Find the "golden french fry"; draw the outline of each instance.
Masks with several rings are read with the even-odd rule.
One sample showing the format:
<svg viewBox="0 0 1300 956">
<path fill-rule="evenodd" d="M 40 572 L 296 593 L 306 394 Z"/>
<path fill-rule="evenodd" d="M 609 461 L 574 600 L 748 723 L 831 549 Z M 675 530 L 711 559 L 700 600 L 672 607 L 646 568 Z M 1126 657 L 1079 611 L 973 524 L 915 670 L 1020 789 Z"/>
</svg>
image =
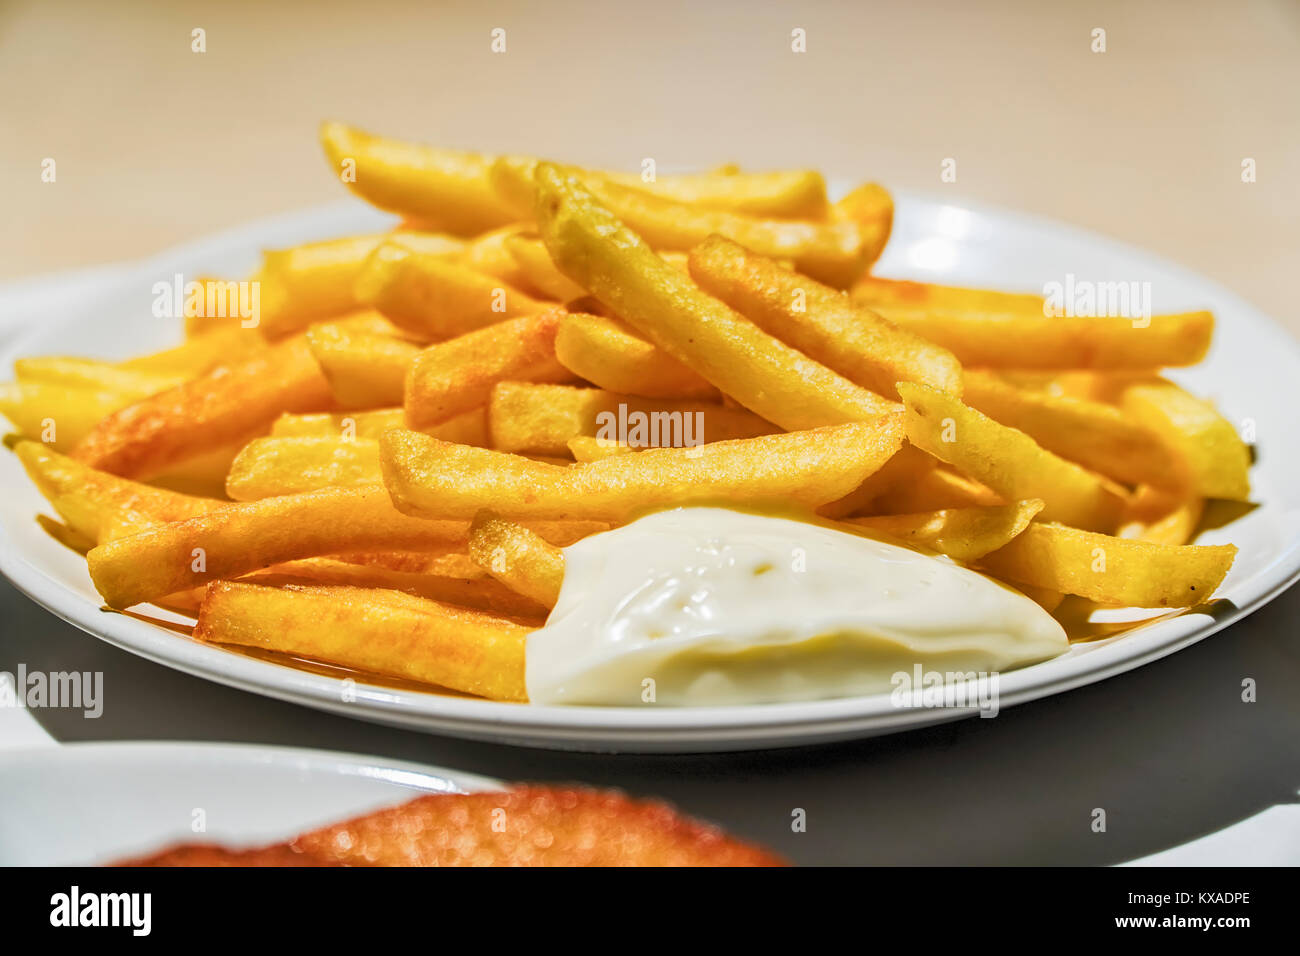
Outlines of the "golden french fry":
<svg viewBox="0 0 1300 956">
<path fill-rule="evenodd" d="M 1021 312 L 971 312 L 945 308 L 906 309 L 876 304 L 872 308 L 894 324 L 949 349 L 965 367 L 1052 369 L 1144 369 L 1160 366 L 1183 366 L 1196 364 L 1204 358 L 1212 336 L 1214 321 L 1211 312 L 1153 315 L 1147 320 L 1112 317 L 1043 316 Z"/>
<path fill-rule="evenodd" d="M 487 403 L 494 385 L 501 381 L 554 382 L 572 381 L 575 376 L 555 358 L 555 337 L 564 309 L 557 307 L 542 313 L 506 321 L 430 346 L 415 357 L 406 380 L 404 403 L 408 427 L 419 430 L 425 430 Z"/>
<path fill-rule="evenodd" d="M 218 366 L 233 363 L 250 354 L 267 348 L 267 341 L 257 330 L 237 327 L 225 327 L 206 332 L 202 337 L 191 339 L 176 347 L 142 356 L 119 363 L 119 367 L 127 370 L 168 375 L 183 380 L 207 373 Z"/>
<path fill-rule="evenodd" d="M 498 197 L 488 178 L 493 158 L 474 153 L 423 146 L 375 136 L 336 122 L 321 124 L 321 143 L 335 173 L 360 197 L 378 207 L 462 236 L 477 235 L 521 218 Z"/>
<path fill-rule="evenodd" d="M 883 533 L 910 545 L 920 545 L 963 562 L 974 561 L 1002 547 L 1025 530 L 1043 507 L 1042 499 L 1028 499 L 1007 505 L 959 509 L 948 509 L 921 513 L 852 518 L 846 519 L 847 523 Z"/>
<path fill-rule="evenodd" d="M 543 295 L 561 302 L 565 302 L 585 296 L 587 291 L 562 274 L 555 265 L 541 240 L 535 236 L 516 234 L 505 239 L 505 247 L 526 279 L 528 284 L 541 291 Z"/>
<path fill-rule="evenodd" d="M 549 297 L 531 281 L 529 271 L 524 269 L 512 252 L 511 242 L 518 238 L 521 232 L 532 227 L 525 223 L 513 223 L 485 233 L 466 243 L 456 260 L 476 271 L 497 278 L 511 287 L 531 296 Z"/>
<path fill-rule="evenodd" d="M 531 628 L 513 621 L 396 591 L 338 586 L 290 586 L 279 588 L 236 582 L 218 582 L 210 587 L 199 614 L 194 637 L 207 642 L 257 648 L 372 673 L 398 677 L 500 700 L 526 701 L 524 682 L 524 643 Z"/>
<path fill-rule="evenodd" d="M 570 452 L 576 461 L 582 463 L 597 461 L 618 455 L 633 453 L 637 450 L 620 442 L 596 438 L 592 436 L 576 436 L 567 442 Z"/>
<path fill-rule="evenodd" d="M 890 279 L 868 274 L 860 278 L 852 287 L 851 294 L 854 299 L 869 306 L 896 307 L 904 310 L 949 309 L 983 313 L 1022 313 L 1033 316 L 1045 316 L 1045 298 L 1041 295 L 948 286 L 910 280 Z"/>
<path fill-rule="evenodd" d="M 785 429 L 797 430 L 872 418 L 895 406 L 852 383 L 765 332 L 700 289 L 661 258 L 599 202 L 582 184 L 548 163 L 537 166 L 539 230 L 557 266 L 664 350 L 753 412 Z"/>
<path fill-rule="evenodd" d="M 555 345 L 556 355 L 560 362 L 579 376 L 604 389 L 620 393 L 663 398 L 719 398 L 718 390 L 696 372 L 629 329 L 617 319 L 584 313 L 571 313 L 562 318 Z"/>
<path fill-rule="evenodd" d="M 1129 484 L 1149 483 L 1165 487 L 1179 487 L 1187 483 L 1181 460 L 1160 442 L 1153 432 L 1111 405 L 1064 395 L 1019 388 L 990 371 L 966 371 L 963 402 L 1004 425 L 1022 430 L 1047 450 L 1107 476 Z"/>
<path fill-rule="evenodd" d="M 488 407 L 489 425 L 493 448 L 514 453 L 559 456 L 567 455 L 569 439 L 584 435 L 617 440 L 636 447 L 682 447 L 711 442 L 769 434 L 776 430 L 771 424 L 747 411 L 716 404 L 667 399 L 647 399 L 595 389 L 569 386 L 502 382 L 493 389 Z"/>
<path fill-rule="evenodd" d="M 721 442 L 690 448 L 653 449 L 567 467 L 544 465 L 513 455 L 441 442 L 415 432 L 393 430 L 380 439 L 385 481 L 398 508 L 408 513 L 445 517 L 470 517 L 486 507 L 508 518 L 584 518 L 615 521 L 658 508 L 719 501 L 736 506 L 811 510 L 848 493 L 892 456 L 903 441 L 901 416 L 892 413 L 867 422 Z"/>
<path fill-rule="evenodd" d="M 146 485 L 94 469 L 39 442 L 22 440 L 12 449 L 36 487 L 70 528 L 92 542 L 98 541 L 105 523 L 111 516 L 125 513 L 158 522 L 176 521 L 206 513 L 222 506 L 223 501 L 196 497 Z"/>
<path fill-rule="evenodd" d="M 951 395 L 916 383 L 899 383 L 906 410 L 907 438 L 915 445 L 946 462 L 1010 500 L 1041 498 L 1046 503 L 1041 517 L 1089 530 L 1114 529 L 1121 517 L 1125 501 L 1121 490 L 1111 486 L 1098 476 L 1047 451 L 1025 433 L 999 423 L 969 407 Z"/>
<path fill-rule="evenodd" d="M 962 386 L 961 367 L 951 352 L 896 327 L 834 289 L 786 269 L 728 239 L 714 235 L 690 252 L 690 273 L 699 286 L 756 323 L 761 328 L 858 385 L 890 398 L 898 398 L 897 381 L 912 381 L 960 395 Z"/>
<path fill-rule="evenodd" d="M 553 607 L 559 595 L 564 575 L 564 553 L 526 527 L 500 518 L 491 512 L 483 511 L 476 516 L 471 524 L 469 542 L 469 554 L 476 564 L 510 589 L 533 600 L 547 608 Z"/>
<path fill-rule="evenodd" d="M 1101 603 L 1149 608 L 1194 606 L 1210 599 L 1229 569 L 1238 550 L 1235 546 L 1164 545 L 1127 539 L 1057 525 L 1033 523 L 1006 546 L 981 558 L 981 565 L 995 575 L 1041 588 L 1082 596 Z"/>
<path fill-rule="evenodd" d="M 991 507 L 1006 503 L 1000 495 L 981 483 L 943 467 L 931 467 L 921 470 L 909 479 L 892 483 L 864 509 L 880 514 L 898 514 L 957 508 Z"/>
<path fill-rule="evenodd" d="M 353 288 L 369 257 L 387 237 L 383 235 L 365 235 L 311 243 L 296 247 L 264 253 L 262 266 L 252 280 L 258 284 L 260 309 L 258 327 L 266 338 L 277 338 L 300 331 L 311 323 L 339 316 L 361 308 Z"/>
<path fill-rule="evenodd" d="M 250 501 L 278 495 L 296 494 L 328 487 L 352 487 L 382 483 L 378 442 L 372 438 L 308 437 L 267 437 L 254 439 L 242 449 L 231 464 L 225 484 L 226 494 L 234 501 Z"/>
<path fill-rule="evenodd" d="M 46 384 L 85 390 L 117 393 L 129 400 L 136 400 L 180 384 L 186 377 L 181 375 L 125 368 L 112 363 L 89 359 L 61 357 L 41 357 L 37 358 L 20 358 L 14 362 L 15 376 L 20 384 Z"/>
<path fill-rule="evenodd" d="M 1181 462 L 1195 493 L 1205 497 L 1245 501 L 1250 497 L 1250 452 L 1233 425 L 1222 417 L 1211 402 L 1195 397 L 1170 382 L 1156 381 L 1127 387 L 1122 394 L 1122 406 L 1124 411 L 1153 432 L 1161 444 Z"/>
<path fill-rule="evenodd" d="M 866 257 L 868 267 L 877 260 L 887 243 L 892 230 L 894 211 L 894 205 L 891 193 L 878 183 L 866 183 L 857 187 L 834 204 L 831 214 L 836 218 L 856 222 L 862 229 L 865 237 Z"/>
<path fill-rule="evenodd" d="M 272 426 L 271 437 L 322 437 L 376 439 L 390 428 L 407 428 L 404 409 L 399 407 L 364 411 L 337 413 L 287 414 L 280 416 Z M 487 409 L 483 405 L 427 429 L 426 433 L 442 440 L 478 446 L 488 446 Z"/>
<path fill-rule="evenodd" d="M 322 323 L 307 329 L 306 338 L 312 354 L 329 384 L 334 399 L 343 407 L 359 409 L 375 408 L 402 403 L 406 375 L 421 348 L 406 340 L 387 335 L 353 331 L 339 324 Z"/>
<path fill-rule="evenodd" d="M 356 296 L 360 302 L 379 311 L 400 327 L 431 340 L 440 340 L 469 332 L 513 317 L 545 311 L 548 305 L 507 284 L 501 279 L 478 271 L 458 260 L 445 256 L 420 253 L 396 241 L 389 241 L 377 248 L 356 280 Z"/>
<path fill-rule="evenodd" d="M 273 347 L 125 407 L 102 420 L 76 447 L 73 456 L 93 467 L 126 477 L 147 478 L 213 447 L 244 441 L 266 430 L 280 413 L 326 410 L 333 402 L 328 385 L 303 337 L 291 337 Z"/>
<path fill-rule="evenodd" d="M 49 383 L 1 383 L 0 388 L 0 411 L 23 437 L 41 442 L 60 452 L 72 451 L 102 421 L 113 413 L 131 404 L 135 399 L 117 392 L 99 391 Z"/>
<path fill-rule="evenodd" d="M 1191 495 L 1143 485 L 1132 496 L 1126 522 L 1117 530 L 1117 536 L 1161 544 L 1180 545 L 1190 543 L 1195 535 L 1204 511 L 1205 499 L 1197 495 Z"/>
</svg>

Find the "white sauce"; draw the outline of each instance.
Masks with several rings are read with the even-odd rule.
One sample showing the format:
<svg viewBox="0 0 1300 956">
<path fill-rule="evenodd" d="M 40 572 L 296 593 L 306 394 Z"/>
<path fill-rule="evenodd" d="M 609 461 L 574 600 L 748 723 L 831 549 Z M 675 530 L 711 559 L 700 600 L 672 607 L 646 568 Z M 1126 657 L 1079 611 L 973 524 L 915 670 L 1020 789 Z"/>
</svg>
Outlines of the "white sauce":
<svg viewBox="0 0 1300 956">
<path fill-rule="evenodd" d="M 649 688 L 657 705 L 726 705 L 828 698 L 891 691 L 894 674 L 914 671 L 997 672 L 1055 657 L 1069 647 L 1061 625 L 1032 600 L 952 561 L 821 525 L 713 508 L 691 507 L 655 513 L 609 532 L 592 535 L 565 550 L 566 569 L 559 599 L 545 626 L 528 637 L 525 681 L 530 702 L 537 704 L 646 705 Z"/>
</svg>

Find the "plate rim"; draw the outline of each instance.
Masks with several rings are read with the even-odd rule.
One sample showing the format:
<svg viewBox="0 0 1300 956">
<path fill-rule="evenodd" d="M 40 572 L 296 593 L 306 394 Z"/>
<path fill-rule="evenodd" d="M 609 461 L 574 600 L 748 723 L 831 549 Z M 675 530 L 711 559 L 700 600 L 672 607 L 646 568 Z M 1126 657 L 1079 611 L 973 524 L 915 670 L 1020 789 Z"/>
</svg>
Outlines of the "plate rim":
<svg viewBox="0 0 1300 956">
<path fill-rule="evenodd" d="M 730 707 L 569 707 L 505 703 L 389 688 L 305 671 L 206 645 L 148 623 L 102 609 L 48 575 L 17 549 L 4 522 L 0 524 L 0 571 L 27 596 L 58 617 L 103 641 L 172 669 L 247 691 L 381 723 L 540 747 L 677 751 L 767 748 L 914 728 L 975 714 L 975 707 L 919 710 L 892 706 L 888 694 Z M 1152 623 L 1122 638 L 1099 643 L 1087 655 L 1059 658 L 999 675 L 999 709 L 1104 680 L 1181 650 L 1250 615 L 1300 579 L 1300 537 L 1250 578 L 1241 602 L 1220 615 L 1192 613 Z M 181 259 L 194 258 L 235 245 L 264 245 L 266 233 L 282 229 L 309 232 L 362 205 L 354 200 L 338 200 L 254 220 L 168 248 L 150 256 L 111 265 L 56 272 L 0 285 L 0 298 L 40 299 L 47 289 L 69 282 L 128 283 L 132 275 Z M 1240 323 L 1267 330 L 1286 345 L 1289 359 L 1300 367 L 1300 342 L 1270 316 L 1216 281 L 1164 257 L 1081 226 L 988 203 L 946 198 L 933 193 L 898 190 L 894 194 L 901 211 L 913 206 L 954 207 L 1016 227 L 1051 231 L 1063 238 L 1100 245 L 1199 286 L 1230 305 Z M 40 330 L 12 337 L 0 351 L 0 362 L 10 362 Z"/>
</svg>

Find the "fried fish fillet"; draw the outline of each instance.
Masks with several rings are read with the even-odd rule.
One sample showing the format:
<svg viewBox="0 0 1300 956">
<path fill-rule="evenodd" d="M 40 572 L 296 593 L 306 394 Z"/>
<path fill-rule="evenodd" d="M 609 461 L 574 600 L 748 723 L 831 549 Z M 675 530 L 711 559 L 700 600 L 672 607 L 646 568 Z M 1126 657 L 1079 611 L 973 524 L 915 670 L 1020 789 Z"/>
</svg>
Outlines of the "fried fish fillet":
<svg viewBox="0 0 1300 956">
<path fill-rule="evenodd" d="M 727 836 L 715 827 L 682 816 L 663 803 L 633 800 L 618 792 L 585 789 L 523 786 L 504 792 L 432 795 L 307 833 L 287 843 L 258 850 L 232 851 L 205 845 L 182 846 L 121 865 L 136 866 L 761 866 L 784 865 L 775 855 Z"/>
</svg>

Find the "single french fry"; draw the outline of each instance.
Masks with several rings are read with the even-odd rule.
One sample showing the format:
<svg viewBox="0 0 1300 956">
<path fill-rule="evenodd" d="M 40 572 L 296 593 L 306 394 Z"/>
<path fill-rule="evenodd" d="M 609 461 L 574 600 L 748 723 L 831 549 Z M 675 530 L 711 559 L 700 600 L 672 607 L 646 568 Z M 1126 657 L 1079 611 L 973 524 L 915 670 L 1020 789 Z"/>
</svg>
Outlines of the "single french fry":
<svg viewBox="0 0 1300 956">
<path fill-rule="evenodd" d="M 102 420 L 76 447 L 73 456 L 93 467 L 130 478 L 147 478 L 205 450 L 250 438 L 266 430 L 280 413 L 325 410 L 333 403 L 328 384 L 303 337 L 291 337 L 271 348 L 123 408 Z"/>
<path fill-rule="evenodd" d="M 1023 431 L 1047 450 L 1121 482 L 1134 485 L 1145 483 L 1176 488 L 1187 484 L 1182 461 L 1158 440 L 1155 433 L 1112 405 L 1068 396 L 1019 388 L 989 371 L 966 371 L 963 402 L 1000 423 Z"/>
<path fill-rule="evenodd" d="M 1006 503 L 1000 495 L 979 482 L 950 470 L 946 466 L 932 467 L 920 470 L 911 479 L 891 483 L 883 492 L 862 509 L 879 514 L 898 514 L 947 509 L 959 509 L 996 506 Z"/>
<path fill-rule="evenodd" d="M 252 280 L 258 284 L 260 310 L 258 327 L 264 336 L 274 339 L 300 331 L 311 323 L 340 316 L 361 307 L 354 294 L 353 287 L 370 255 L 387 238 L 382 235 L 364 235 L 323 241 L 264 253 L 262 266 Z"/>
<path fill-rule="evenodd" d="M 375 439 L 324 437 L 264 437 L 254 439 L 242 449 L 231 464 L 225 483 L 226 494 L 234 501 L 251 501 L 278 495 L 296 494 L 328 487 L 352 487 L 382 483 L 378 443 Z"/>
<path fill-rule="evenodd" d="M 1193 606 L 1210 600 L 1232 564 L 1238 549 L 1234 546 L 1165 545 L 1127 539 L 1057 525 L 1033 523 L 1006 546 L 983 557 L 979 563 L 992 574 L 1034 586 L 1077 595 L 1105 604 L 1151 608 Z"/>
<path fill-rule="evenodd" d="M 219 366 L 238 362 L 243 356 L 267 349 L 267 340 L 255 329 L 247 329 L 236 326 L 210 330 L 200 337 L 191 339 L 176 347 L 138 357 L 119 363 L 119 367 L 128 370 L 172 376 L 180 380 L 192 378 L 206 373 Z"/>
<path fill-rule="evenodd" d="M 1196 364 L 1205 357 L 1213 332 L 1214 319 L 1210 312 L 1152 315 L 1148 321 L 1117 317 L 1042 316 L 1020 312 L 989 313 L 934 308 L 906 309 L 875 304 L 874 310 L 896 325 L 949 349 L 965 367 L 1044 369 L 1145 369 L 1161 366 L 1183 366 Z"/>
<path fill-rule="evenodd" d="M 1028 499 L 1007 505 L 961 509 L 949 509 L 920 513 L 844 519 L 850 524 L 881 532 L 910 545 L 920 545 L 963 562 L 972 562 L 1005 545 L 1025 530 L 1043 507 L 1042 499 Z"/>
<path fill-rule="evenodd" d="M 554 264 L 542 241 L 534 235 L 514 234 L 505 239 L 505 247 L 526 279 L 528 284 L 539 290 L 545 296 L 560 302 L 568 302 L 586 295 L 586 290 L 562 274 Z"/>
<path fill-rule="evenodd" d="M 15 383 L 0 383 L 0 411 L 23 437 L 41 442 L 60 452 L 70 452 L 108 416 L 132 403 L 134 399 L 119 392 L 84 389 L 49 383 Z"/>
<path fill-rule="evenodd" d="M 722 236 L 712 236 L 690 252 L 690 274 L 700 287 L 755 322 L 759 327 L 860 386 L 890 398 L 898 398 L 897 381 L 914 381 L 960 396 L 962 387 L 961 367 L 952 353 L 907 331 L 901 330 L 836 290 L 791 271 Z"/>
<path fill-rule="evenodd" d="M 548 608 L 553 607 L 559 595 L 564 575 L 564 553 L 524 526 L 500 518 L 488 510 L 477 514 L 471 524 L 469 542 L 469 554 L 476 564 L 510 589 Z"/>
<path fill-rule="evenodd" d="M 238 582 L 218 582 L 210 587 L 199 614 L 194 637 L 205 642 L 259 648 L 359 670 L 408 679 L 500 700 L 526 701 L 524 682 L 524 643 L 531 628 L 507 619 L 391 590 L 344 587 L 270 587 Z"/>
<path fill-rule="evenodd" d="M 571 313 L 562 318 L 555 345 L 556 355 L 560 362 L 580 377 L 610 391 L 656 398 L 699 398 L 717 400 L 719 391 L 701 376 L 630 329 L 617 319 L 584 313 Z"/>
<path fill-rule="evenodd" d="M 579 435 L 568 440 L 567 445 L 576 462 L 583 463 L 597 461 L 618 455 L 634 453 L 637 449 L 626 444 L 611 440 L 601 439 L 591 436 Z"/>
<path fill-rule="evenodd" d="M 386 484 L 398 508 L 408 513 L 445 517 L 470 517 L 486 507 L 506 518 L 581 518 L 616 521 L 660 507 L 719 502 L 737 506 L 812 510 L 851 491 L 897 451 L 903 439 L 901 417 L 895 414 L 823 429 L 719 442 L 691 448 L 654 449 L 566 467 L 544 465 L 513 455 L 449 444 L 409 431 L 391 431 L 381 438 L 381 453 Z"/>
<path fill-rule="evenodd" d="M 308 329 L 306 336 L 310 349 L 328 383 L 335 400 L 345 408 L 368 409 L 398 404 L 403 400 L 405 378 L 420 349 L 416 344 L 387 335 L 353 331 L 339 324 L 321 323 Z"/>
<path fill-rule="evenodd" d="M 556 360 L 554 344 L 557 330 L 564 311 L 560 306 L 541 313 L 506 321 L 430 346 L 415 357 L 406 380 L 404 404 L 408 428 L 425 430 L 487 403 L 494 387 L 500 381 L 555 382 L 573 381 L 574 375 Z"/>
<path fill-rule="evenodd" d="M 215 510 L 225 503 L 219 500 L 196 497 L 146 485 L 94 469 L 37 441 L 22 441 L 14 446 L 14 452 L 37 488 L 67 525 L 92 543 L 100 539 L 102 528 L 110 516 L 125 513 L 158 522 L 178 521 Z"/>
<path fill-rule="evenodd" d="M 1122 409 L 1157 436 L 1160 443 L 1181 462 L 1195 493 L 1205 497 L 1244 501 L 1250 497 L 1250 452 L 1233 425 L 1218 412 L 1212 403 L 1192 395 L 1170 382 L 1157 381 L 1129 386 L 1122 394 Z"/>
<path fill-rule="evenodd" d="M 493 158 L 476 153 L 428 147 L 375 136 L 336 122 L 325 122 L 320 129 L 321 143 L 333 170 L 357 195 L 379 208 L 415 219 L 461 236 L 477 235 L 521 218 L 499 198 L 488 178 Z"/>
<path fill-rule="evenodd" d="M 546 304 L 507 284 L 499 278 L 483 273 L 452 257 L 420 253 L 396 241 L 389 241 L 377 248 L 356 280 L 355 292 L 360 302 L 379 311 L 400 327 L 434 341 L 466 333 L 513 317 L 545 311 Z"/>
<path fill-rule="evenodd" d="M 112 363 L 90 359 L 59 357 L 19 358 L 14 363 L 15 377 L 20 384 L 47 384 L 85 390 L 117 393 L 129 400 L 136 400 L 180 384 L 186 377 L 181 375 L 124 368 Z"/>
<path fill-rule="evenodd" d="M 1094 474 L 1047 451 L 1025 433 L 999 423 L 943 392 L 913 383 L 899 383 L 906 409 L 907 438 L 914 444 L 1011 500 L 1040 497 L 1046 503 L 1041 517 L 1089 530 L 1114 530 L 1126 504 L 1122 493 Z"/>
<path fill-rule="evenodd" d="M 663 349 L 754 413 L 786 429 L 797 430 L 873 418 L 895 406 L 847 380 L 770 335 L 699 288 L 653 252 L 651 248 L 601 204 L 582 184 L 548 163 L 537 166 L 539 230 L 558 267 Z"/>
<path fill-rule="evenodd" d="M 390 428 L 406 428 L 405 409 L 398 407 L 363 411 L 336 413 L 287 414 L 280 416 L 272 426 L 271 437 L 322 437 L 376 439 Z M 485 447 L 489 445 L 487 422 L 487 408 L 483 406 L 461 414 L 428 429 L 426 433 L 442 440 Z"/>
<path fill-rule="evenodd" d="M 886 188 L 876 183 L 865 183 L 855 188 L 835 203 L 832 209 L 832 217 L 857 223 L 864 233 L 867 265 L 873 264 L 879 257 L 887 243 L 892 230 L 894 211 L 893 198 Z"/>
<path fill-rule="evenodd" d="M 489 431 L 495 449 L 522 454 L 565 456 L 570 438 L 586 435 L 620 441 L 635 447 L 686 447 L 711 442 L 764 435 L 777 431 L 771 424 L 745 410 L 717 404 L 667 399 L 647 399 L 595 389 L 572 386 L 502 382 L 493 389 L 488 407 Z"/>
</svg>

